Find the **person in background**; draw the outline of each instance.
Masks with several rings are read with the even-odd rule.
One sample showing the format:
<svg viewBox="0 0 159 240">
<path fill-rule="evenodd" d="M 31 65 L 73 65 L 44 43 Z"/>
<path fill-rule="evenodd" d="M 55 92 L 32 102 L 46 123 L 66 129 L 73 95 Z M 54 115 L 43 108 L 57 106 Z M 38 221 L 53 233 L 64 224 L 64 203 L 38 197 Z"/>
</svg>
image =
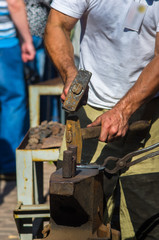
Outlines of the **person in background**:
<svg viewBox="0 0 159 240">
<path fill-rule="evenodd" d="M 44 32 L 46 24 L 50 9 L 50 6 L 51 0 L 24 0 L 26 5 L 26 11 L 30 29 L 33 40 L 34 46 L 36 50 L 36 55 L 34 60 L 26 64 L 25 65 L 25 71 L 28 84 L 32 84 L 36 83 L 57 77 L 57 72 L 54 66 L 50 60 L 50 59 L 46 53 L 43 40 Z M 49 96 L 45 97 L 44 95 L 41 100 L 41 110 L 42 108 L 40 119 L 43 120 L 48 120 L 59 121 L 59 97 L 55 96 Z"/>
<path fill-rule="evenodd" d="M 28 66 L 38 74 L 40 82 L 41 81 L 46 80 L 44 74 L 45 74 L 46 60 L 47 55 L 46 54 L 44 46 L 43 37 L 46 24 L 48 16 L 50 9 L 50 0 L 24 0 L 26 7 L 27 17 L 29 24 L 30 31 L 33 39 L 34 46 L 36 50 L 36 54 L 34 60 L 30 62 L 26 65 Z"/>
<path fill-rule="evenodd" d="M 74 61 L 74 50 L 70 38 L 70 34 L 76 23 L 80 18 L 81 24 L 80 53 L 80 62 L 79 67 L 92 72 L 92 76 L 89 85 L 88 98 L 87 105 L 81 108 L 77 113 L 80 119 L 81 127 L 101 125 L 101 133 L 98 142 L 96 139 L 83 141 L 82 163 L 96 162 L 98 164 L 102 164 L 105 158 L 109 156 L 120 157 L 137 149 L 146 147 L 159 142 L 159 98 L 157 93 L 159 88 L 159 1 L 147 0 L 139 1 L 113 0 L 109 1 L 105 0 L 70 0 L 53 0 L 51 4 L 52 9 L 50 12 L 45 32 L 45 46 L 51 58 L 58 70 L 65 84 L 61 99 L 64 101 L 70 86 L 78 71 Z M 121 233 L 121 240 L 148 239 L 159 240 L 158 216 L 159 210 L 158 198 L 159 192 L 159 161 L 157 156 L 146 160 L 112 175 L 104 173 L 104 190 L 107 206 L 105 209 L 105 224 L 109 223 L 113 226 L 112 216 L 114 203 L 120 204 L 120 225 L 118 229 Z M 127 136 L 129 124 L 142 119 L 151 120 L 151 128 L 144 133 L 140 134 L 133 133 Z M 64 141 L 60 153 L 60 160 L 62 160 L 63 150 L 67 149 Z M 119 193 L 120 190 L 120 199 L 118 199 Z"/>
<path fill-rule="evenodd" d="M 26 93 L 24 75 L 24 69 L 23 64 L 34 59 L 35 55 L 35 50 L 30 32 L 26 14 L 25 5 L 23 0 L 0 0 L 0 73 L 1 71 L 0 78 L 0 175 L 1 179 L 9 179 L 15 176 L 16 171 L 15 152 L 16 149 L 22 140 L 25 134 L 28 129 L 28 117 L 26 103 Z"/>
</svg>

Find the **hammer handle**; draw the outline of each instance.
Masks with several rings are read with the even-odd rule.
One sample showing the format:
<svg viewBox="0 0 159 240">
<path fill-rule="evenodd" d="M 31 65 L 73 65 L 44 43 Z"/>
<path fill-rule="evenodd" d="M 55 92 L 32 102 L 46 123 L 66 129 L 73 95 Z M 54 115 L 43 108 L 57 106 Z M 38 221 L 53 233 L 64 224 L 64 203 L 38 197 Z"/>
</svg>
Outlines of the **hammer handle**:
<svg viewBox="0 0 159 240">
<path fill-rule="evenodd" d="M 87 139 L 98 138 L 100 135 L 101 130 L 101 126 L 97 126 L 93 127 L 83 128 L 81 129 L 82 137 L 83 139 Z"/>
<path fill-rule="evenodd" d="M 94 126 L 96 127 L 83 128 L 81 129 L 82 134 L 82 138 L 85 139 L 98 138 L 100 135 L 101 130 L 101 126 Z M 130 132 L 141 131 L 148 129 L 150 127 L 150 123 L 152 122 L 145 120 L 142 120 L 134 122 L 129 125 L 129 129 L 128 129 Z"/>
</svg>

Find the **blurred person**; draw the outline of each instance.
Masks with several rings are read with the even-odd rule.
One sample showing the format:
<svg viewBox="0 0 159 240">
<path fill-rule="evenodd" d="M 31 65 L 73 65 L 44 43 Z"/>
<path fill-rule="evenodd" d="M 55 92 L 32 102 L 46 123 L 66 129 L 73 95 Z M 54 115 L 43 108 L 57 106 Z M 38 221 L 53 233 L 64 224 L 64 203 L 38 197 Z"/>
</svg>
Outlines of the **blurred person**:
<svg viewBox="0 0 159 240">
<path fill-rule="evenodd" d="M 43 39 L 44 32 L 48 16 L 50 9 L 50 4 L 51 0 L 24 0 L 26 7 L 27 17 L 29 24 L 30 30 L 33 40 L 34 46 L 36 50 L 36 54 L 34 60 L 28 63 L 27 66 L 29 66 L 31 70 L 33 70 L 38 76 L 40 81 L 46 80 L 44 74 L 45 76 L 45 67 L 47 70 L 47 63 L 48 65 L 47 57 L 44 46 Z"/>
<path fill-rule="evenodd" d="M 45 51 L 43 39 L 44 33 L 45 28 L 50 9 L 50 6 L 51 0 L 24 0 L 26 5 L 26 8 L 27 16 L 32 37 L 33 37 L 33 41 L 36 52 L 35 59 L 29 63 L 25 64 L 25 70 L 28 84 L 32 84 L 37 83 L 40 81 L 45 81 L 52 78 L 57 77 L 57 72 Z M 59 111 L 58 107 L 59 103 L 59 97 L 57 96 L 45 97 L 44 95 L 41 99 L 41 107 L 42 109 L 40 119 L 41 117 L 41 121 L 52 118 L 53 121 L 59 121 Z"/>
<path fill-rule="evenodd" d="M 9 179 L 15 176 L 16 168 L 15 155 L 15 151 L 18 146 L 22 140 L 25 134 L 28 129 L 28 115 L 26 105 L 26 91 L 25 86 L 23 62 L 25 63 L 34 59 L 35 55 L 35 50 L 33 44 L 32 37 L 29 28 L 26 14 L 25 5 L 23 0 L 0 0 L 0 69 L 0 139 L 0 176 L 2 180 L 2 178 Z"/>
</svg>

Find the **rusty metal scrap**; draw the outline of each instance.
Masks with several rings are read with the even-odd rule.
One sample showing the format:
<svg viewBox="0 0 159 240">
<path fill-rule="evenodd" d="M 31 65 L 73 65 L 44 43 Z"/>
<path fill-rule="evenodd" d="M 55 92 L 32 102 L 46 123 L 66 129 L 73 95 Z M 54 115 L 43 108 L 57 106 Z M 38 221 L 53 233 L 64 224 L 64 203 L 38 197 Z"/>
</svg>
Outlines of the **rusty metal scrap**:
<svg viewBox="0 0 159 240">
<path fill-rule="evenodd" d="M 62 140 L 65 128 L 65 125 L 62 124 L 57 122 L 49 121 L 51 122 L 45 121 L 43 121 L 39 126 L 31 128 L 29 132 L 29 136 L 27 145 L 26 145 L 25 149 L 41 149 L 55 147 L 60 147 L 62 142 Z"/>
</svg>

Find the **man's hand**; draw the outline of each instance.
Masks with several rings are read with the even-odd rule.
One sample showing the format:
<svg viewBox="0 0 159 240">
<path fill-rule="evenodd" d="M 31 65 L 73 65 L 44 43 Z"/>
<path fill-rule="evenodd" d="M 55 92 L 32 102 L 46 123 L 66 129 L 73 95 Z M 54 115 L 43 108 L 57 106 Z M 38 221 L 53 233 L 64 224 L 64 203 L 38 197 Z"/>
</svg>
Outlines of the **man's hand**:
<svg viewBox="0 0 159 240">
<path fill-rule="evenodd" d="M 65 82 L 62 94 L 61 93 L 61 98 L 62 104 L 64 102 L 67 95 L 68 91 L 70 87 L 78 72 L 76 68 L 72 68 L 70 72 L 70 78 L 69 76 L 66 80 L 65 78 Z"/>
<path fill-rule="evenodd" d="M 108 111 L 101 115 L 92 123 L 87 126 L 88 127 L 96 126 L 101 125 L 101 131 L 99 139 L 99 141 L 106 142 L 111 142 L 121 137 L 124 137 L 128 129 L 128 121 L 118 109 L 119 108 L 114 108 Z"/>
<path fill-rule="evenodd" d="M 87 103 L 88 95 L 89 88 L 88 85 L 78 105 L 76 111 L 84 105 L 88 104 Z M 64 87 L 63 91 L 61 95 L 61 102 L 63 103 L 65 100 L 66 96 L 68 93 L 68 91 L 72 83 L 73 82 L 69 83 L 67 82 Z"/>
<path fill-rule="evenodd" d="M 68 91 L 74 79 L 72 79 L 72 81 L 66 81 L 65 85 L 64 86 L 63 91 L 61 95 L 61 99 L 62 103 L 64 102 L 67 95 Z"/>
<path fill-rule="evenodd" d="M 25 62 L 25 63 L 29 61 L 32 61 L 34 59 L 35 55 L 35 50 L 34 46 L 32 42 L 28 43 L 27 42 L 23 42 L 21 45 L 21 53 L 23 62 Z"/>
<path fill-rule="evenodd" d="M 32 37 L 29 28 L 26 11 L 25 4 L 23 0 L 7 0 L 9 12 L 10 12 L 12 20 L 14 23 L 16 27 L 18 34 L 18 36 L 20 40 L 22 60 L 25 62 L 29 61 L 34 59 L 35 55 L 35 50 L 32 41 Z"/>
</svg>

